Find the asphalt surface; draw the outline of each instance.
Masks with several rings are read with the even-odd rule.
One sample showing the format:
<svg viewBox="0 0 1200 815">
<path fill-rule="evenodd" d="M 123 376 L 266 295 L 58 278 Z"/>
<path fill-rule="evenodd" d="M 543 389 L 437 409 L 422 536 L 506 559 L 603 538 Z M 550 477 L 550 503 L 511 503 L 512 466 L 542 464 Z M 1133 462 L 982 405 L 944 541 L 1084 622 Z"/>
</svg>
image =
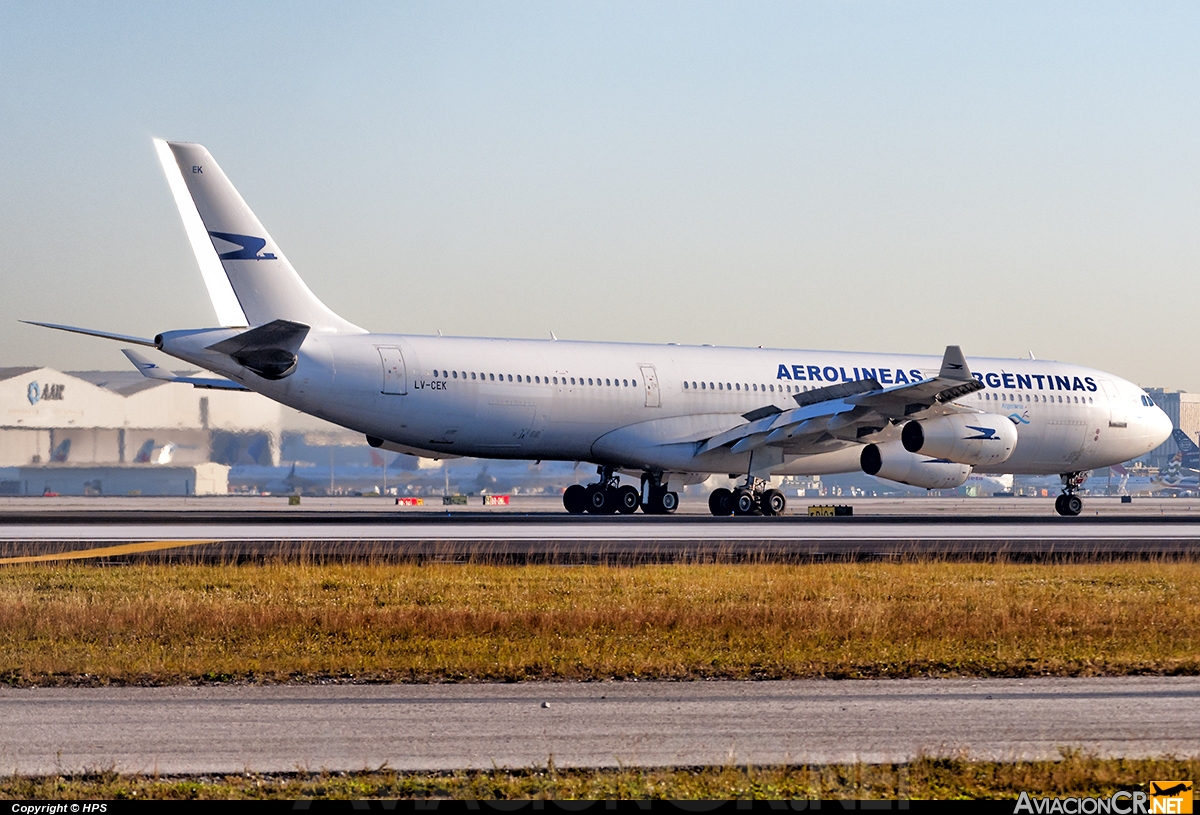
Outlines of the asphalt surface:
<svg viewBox="0 0 1200 815">
<path fill-rule="evenodd" d="M 386 765 L 399 771 L 542 766 L 551 758 L 558 767 L 666 766 L 901 761 L 921 754 L 995 760 L 1057 758 L 1062 748 L 1081 748 L 1105 756 L 1200 755 L 1200 678 L 1135 678 L 1091 679 L 827 681 L 455 685 L 0 689 L 0 771 L 32 775 L 97 769 L 188 774 L 247 771 L 358 770 Z"/>
<path fill-rule="evenodd" d="M 1084 516 L 1067 519 L 1054 515 L 1051 499 L 874 499 L 853 501 L 855 517 L 808 517 L 805 506 L 796 506 L 784 517 L 713 518 L 702 499 L 688 499 L 675 516 L 567 516 L 557 498 L 517 496 L 508 507 L 448 506 L 399 507 L 383 498 L 304 498 L 297 508 L 281 496 L 194 498 L 0 498 L 0 564 L 16 559 L 82 559 L 107 562 L 241 562 L 271 559 L 530 562 L 599 563 L 866 560 L 931 557 L 983 560 L 1142 559 L 1194 557 L 1200 552 L 1200 502 L 1189 499 L 1137 499 L 1129 505 L 1112 498 L 1088 499 Z"/>
<path fill-rule="evenodd" d="M 527 515 L 509 514 L 481 518 L 478 513 L 354 516 L 348 513 L 264 514 L 191 512 L 138 517 L 125 513 L 60 514 L 43 517 L 0 517 L 0 564 L 16 558 L 238 562 L 280 558 L 417 560 L 585 563 L 594 562 L 759 561 L 785 562 L 833 559 L 890 559 L 928 556 L 986 560 L 1000 557 L 1017 560 L 1192 557 L 1200 552 L 1200 518 L 1160 516 L 1087 518 L 1027 517 L 967 517 L 749 518 Z"/>
</svg>

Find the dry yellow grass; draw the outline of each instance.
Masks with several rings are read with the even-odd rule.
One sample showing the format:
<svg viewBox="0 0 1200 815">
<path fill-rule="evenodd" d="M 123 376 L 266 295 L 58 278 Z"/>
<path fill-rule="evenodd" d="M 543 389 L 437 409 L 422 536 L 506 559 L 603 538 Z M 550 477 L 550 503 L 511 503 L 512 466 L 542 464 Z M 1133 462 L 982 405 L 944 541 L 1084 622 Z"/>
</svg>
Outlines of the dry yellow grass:
<svg viewBox="0 0 1200 815">
<path fill-rule="evenodd" d="M 934 564 L 724 565 L 609 567 L 398 565 L 129 566 L 39 565 L 0 568 L 0 678 L 14 684 L 99 683 L 173 683 L 211 680 L 300 681 L 323 677 L 391 681 L 732 677 L 739 678 L 1175 673 L 1200 673 L 1200 564 L 1187 562 L 1074 565 Z"/>
<path fill-rule="evenodd" d="M 467 771 L 452 773 L 401 773 L 387 770 L 356 773 L 252 774 L 164 777 L 102 773 L 86 776 L 0 777 L 0 798 L 29 799 L 280 799 L 325 798 L 352 799 L 391 798 L 526 799 L 534 798 L 583 799 L 906 799 L 1013 799 L 1025 790 L 1032 796 L 1108 796 L 1120 789 L 1145 788 L 1150 780 L 1195 778 L 1200 769 L 1200 760 L 1152 759 L 1102 759 L 1067 751 L 1059 761 L 1001 763 L 922 758 L 908 764 L 775 767 L 740 767 L 564 770 L 547 767 L 524 770 Z"/>
</svg>

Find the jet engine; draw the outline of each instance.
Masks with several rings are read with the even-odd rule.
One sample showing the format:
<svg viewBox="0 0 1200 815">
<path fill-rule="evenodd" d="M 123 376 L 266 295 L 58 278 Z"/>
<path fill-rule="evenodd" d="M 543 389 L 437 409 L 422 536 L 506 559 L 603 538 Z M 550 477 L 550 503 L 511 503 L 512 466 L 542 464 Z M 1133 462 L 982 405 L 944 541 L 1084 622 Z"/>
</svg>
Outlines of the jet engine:
<svg viewBox="0 0 1200 815">
<path fill-rule="evenodd" d="M 909 422 L 903 427 L 901 439 L 904 447 L 907 451 L 979 467 L 1002 463 L 1012 455 L 1018 440 L 1018 434 L 1014 423 L 1006 417 L 987 413 L 954 414 L 926 420 Z"/>
<path fill-rule="evenodd" d="M 957 487 L 965 483 L 972 470 L 971 466 L 947 461 L 909 452 L 900 442 L 892 442 L 866 445 L 860 456 L 861 469 L 867 474 L 909 485 L 929 489 L 945 489 Z"/>
</svg>

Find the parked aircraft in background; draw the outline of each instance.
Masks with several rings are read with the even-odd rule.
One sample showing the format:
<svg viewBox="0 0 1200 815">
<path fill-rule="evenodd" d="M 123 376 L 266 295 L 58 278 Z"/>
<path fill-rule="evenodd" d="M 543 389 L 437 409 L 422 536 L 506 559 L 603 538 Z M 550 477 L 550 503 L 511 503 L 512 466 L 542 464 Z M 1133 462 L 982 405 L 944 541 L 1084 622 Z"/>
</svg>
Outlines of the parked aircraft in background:
<svg viewBox="0 0 1200 815">
<path fill-rule="evenodd" d="M 1195 474 L 1184 475 L 1178 463 L 1179 455 L 1177 454 L 1174 461 L 1157 474 L 1143 475 L 1135 475 L 1122 465 L 1113 465 L 1110 469 L 1118 481 L 1112 488 L 1114 494 L 1124 495 L 1185 494 L 1194 494 L 1200 491 L 1200 481 Z"/>
<path fill-rule="evenodd" d="M 1078 515 L 1083 505 L 1076 491 L 1089 470 L 1138 457 L 1161 443 L 1171 432 L 1170 420 L 1141 388 L 1109 373 L 1072 364 L 1020 359 L 966 358 L 957 346 L 947 346 L 942 357 L 909 354 L 442 337 L 370 333 L 332 312 L 310 291 L 204 146 L 156 141 L 156 146 L 221 327 L 165 331 L 152 339 L 45 323 L 41 325 L 155 348 L 227 379 L 179 377 L 130 357 L 147 376 L 202 386 L 252 390 L 294 408 L 362 433 L 375 448 L 441 459 L 457 456 L 592 462 L 598 466 L 596 483 L 565 490 L 567 511 L 671 513 L 678 505 L 677 486 L 701 482 L 713 473 L 740 474 L 746 481 L 733 492 L 720 486 L 709 495 L 713 515 L 780 514 L 787 501 L 767 480 L 771 475 L 814 475 L 858 471 L 931 490 L 960 486 L 973 474 L 1061 474 L 1064 489 L 1055 506 L 1062 515 Z M 640 478 L 640 488 L 619 482 L 621 473 Z"/>
<path fill-rule="evenodd" d="M 1180 451 L 1180 462 L 1182 467 L 1191 470 L 1200 471 L 1200 448 L 1183 430 L 1176 428 L 1171 435 Z"/>
<path fill-rule="evenodd" d="M 50 461 L 56 463 L 64 463 L 68 460 L 71 448 L 71 439 L 67 438 L 62 440 L 52 451 Z"/>
<path fill-rule="evenodd" d="M 156 443 L 154 439 L 148 439 L 142 444 L 134 458 L 134 463 L 170 464 L 178 447 L 173 443 L 167 443 L 158 448 L 157 454 L 155 454 Z"/>
</svg>

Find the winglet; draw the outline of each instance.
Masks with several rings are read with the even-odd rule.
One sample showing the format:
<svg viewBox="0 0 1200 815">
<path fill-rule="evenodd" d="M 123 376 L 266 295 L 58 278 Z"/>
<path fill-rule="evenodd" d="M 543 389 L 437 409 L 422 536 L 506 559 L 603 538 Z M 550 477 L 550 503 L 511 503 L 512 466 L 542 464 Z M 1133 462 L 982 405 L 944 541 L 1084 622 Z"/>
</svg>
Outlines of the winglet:
<svg viewBox="0 0 1200 815">
<path fill-rule="evenodd" d="M 967 381 L 974 379 L 970 371 L 960 347 L 956 345 L 947 346 L 938 378 Z"/>
</svg>

